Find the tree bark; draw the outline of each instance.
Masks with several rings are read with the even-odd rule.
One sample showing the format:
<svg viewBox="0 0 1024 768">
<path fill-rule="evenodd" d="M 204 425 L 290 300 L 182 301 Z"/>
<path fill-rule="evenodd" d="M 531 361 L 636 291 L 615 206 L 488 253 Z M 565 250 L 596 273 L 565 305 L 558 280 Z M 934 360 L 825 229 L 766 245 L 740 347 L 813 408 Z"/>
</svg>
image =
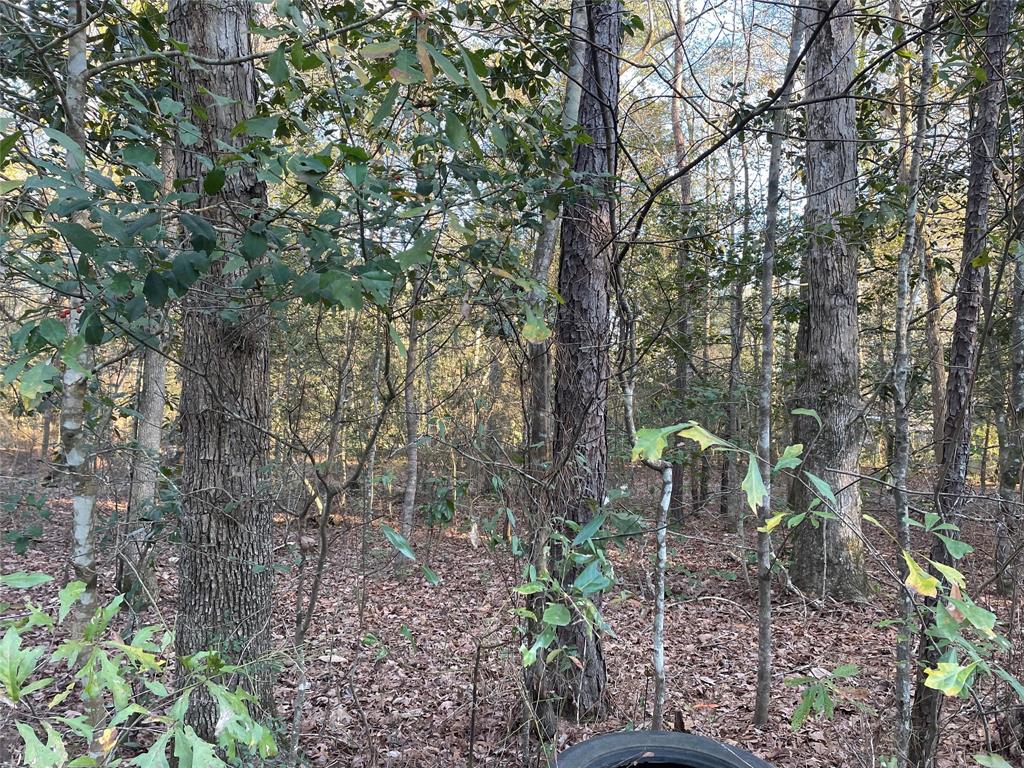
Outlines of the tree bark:
<svg viewBox="0 0 1024 768">
<path fill-rule="evenodd" d="M 777 241 L 778 211 L 781 196 L 780 181 L 782 161 L 782 143 L 787 124 L 787 107 L 791 98 L 792 84 L 791 79 L 779 97 L 778 108 L 773 115 L 767 188 L 767 205 L 760 289 L 761 339 L 760 382 L 758 397 L 758 423 L 757 460 L 765 488 L 764 503 L 758 507 L 757 574 L 759 608 L 758 615 L 758 657 L 754 717 L 754 724 L 761 726 L 767 724 L 771 698 L 772 650 L 772 606 L 771 583 L 772 552 L 771 533 L 762 529 L 770 514 L 772 503 L 771 443 L 772 403 L 775 346 L 774 331 L 774 267 Z M 796 67 L 801 46 L 802 12 L 798 7 L 794 11 L 785 76 Z"/>
<path fill-rule="evenodd" d="M 241 665 L 246 672 L 227 684 L 242 683 L 253 692 L 265 709 L 271 709 L 271 674 L 265 659 L 270 649 L 271 551 L 272 534 L 270 506 L 262 473 L 268 457 L 269 441 L 268 363 L 269 315 L 263 300 L 222 273 L 222 255 L 190 289 L 183 303 L 180 419 L 183 449 L 178 614 L 175 646 L 180 659 L 202 651 L 216 651 L 227 663 Z M 232 133 L 237 125 L 254 114 L 256 80 L 249 29 L 254 6 L 247 0 L 219 4 L 206 0 L 171 0 L 167 13 L 172 37 L 185 43 L 191 55 L 239 62 L 214 66 L 191 65 L 186 58 L 175 59 L 176 97 L 185 104 L 181 117 L 199 126 L 200 138 L 193 146 L 176 145 L 177 182 L 183 191 L 199 195 L 193 211 L 207 218 L 219 232 L 219 247 L 230 253 L 247 227 L 260 231 L 259 212 L 266 205 L 266 191 L 253 166 L 243 163 L 229 169 L 221 192 L 210 196 L 203 191 L 204 156 L 217 162 L 230 148 L 240 147 L 245 139 Z M 218 705 L 201 686 L 193 690 L 186 719 L 204 739 L 213 739 L 218 715 Z M 179 667 L 179 685 L 188 685 L 192 670 L 183 662 Z"/>
<path fill-rule="evenodd" d="M 989 201 L 995 155 L 997 151 L 999 114 L 1004 90 L 1004 69 L 1013 0 L 990 0 L 987 34 L 982 65 L 986 74 L 985 84 L 975 93 L 976 105 L 971 127 L 968 187 L 961 268 L 947 382 L 942 449 L 942 471 L 936 490 L 938 510 L 943 522 L 957 525 L 964 500 L 970 446 L 971 398 L 979 349 L 978 327 L 982 304 L 982 287 L 984 267 L 979 260 L 987 241 Z M 944 697 L 941 692 L 924 686 L 924 669 L 935 667 L 943 649 L 928 635 L 929 626 L 926 622 L 921 634 L 917 682 L 913 704 L 909 764 L 915 768 L 933 768 L 939 739 L 939 725 Z M 954 562 L 943 541 L 934 537 L 930 556 L 933 561 L 949 565 Z"/>
<path fill-rule="evenodd" d="M 930 394 L 932 409 L 932 447 L 936 466 L 941 465 L 942 443 L 945 405 L 945 389 L 946 374 L 944 352 L 941 340 L 940 322 L 942 305 L 941 288 L 938 270 L 934 264 L 922 220 L 916 243 L 925 284 L 927 300 L 927 315 L 925 325 L 925 331 L 929 361 Z"/>
<path fill-rule="evenodd" d="M 899 547 L 908 552 L 911 545 L 909 502 L 906 488 L 910 458 L 910 406 L 908 388 L 910 369 L 909 334 L 912 305 L 910 270 L 920 232 L 917 225 L 920 193 L 920 176 L 925 133 L 927 129 L 927 101 L 931 86 L 934 35 L 930 30 L 923 37 L 920 79 L 915 101 L 916 117 L 908 170 L 906 175 L 907 195 L 903 241 L 897 264 L 897 296 L 893 374 L 894 404 L 893 462 L 893 487 Z M 904 585 L 899 593 L 899 613 L 902 624 L 898 641 L 895 682 L 896 692 L 896 729 L 895 738 L 897 767 L 903 768 L 907 765 L 911 724 L 911 675 L 913 658 L 911 644 L 914 610 L 913 596 Z M 923 28 L 930 29 L 934 18 L 934 4 L 928 4 L 921 23 Z M 905 581 L 907 573 L 902 558 L 898 558 L 901 563 L 901 577 Z M 900 79 L 909 79 L 909 74 Z"/>
<path fill-rule="evenodd" d="M 866 586 L 861 528 L 860 490 L 847 473 L 858 473 L 863 423 L 860 417 L 857 254 L 844 229 L 843 219 L 853 213 L 856 201 L 857 168 L 855 99 L 841 96 L 852 80 L 855 50 L 854 11 L 851 0 L 840 0 L 807 54 L 807 192 L 805 223 L 810 242 L 804 266 L 807 279 L 806 376 L 800 399 L 803 406 L 817 411 L 822 426 L 808 448 L 804 467 L 833 487 L 838 503 L 830 511 L 835 519 L 818 521 L 817 528 L 805 522 L 797 530 L 792 580 L 805 592 L 847 600 L 862 599 Z M 809 27 L 818 26 L 831 5 L 823 0 L 813 0 L 807 7 Z M 805 511 L 813 498 L 808 484 L 799 484 L 796 510 Z"/>
<path fill-rule="evenodd" d="M 691 314 L 689 289 L 690 255 L 687 237 L 691 212 L 691 176 L 686 172 L 679 181 L 680 238 L 676 248 L 676 280 L 677 314 L 674 345 L 674 396 L 676 403 L 675 421 L 682 422 L 688 418 L 688 407 L 691 354 Z M 684 0 L 675 0 L 673 69 L 671 113 L 674 159 L 677 170 L 686 165 L 686 137 L 683 124 L 685 54 L 684 49 L 686 9 Z M 685 511 L 685 478 L 687 466 L 695 467 L 696 453 L 685 450 L 683 440 L 677 440 L 677 450 L 679 454 L 674 463 L 670 507 L 672 516 L 681 520 Z"/>
<path fill-rule="evenodd" d="M 556 469 L 552 494 L 554 506 L 568 520 L 585 524 L 603 503 L 607 462 L 606 426 L 609 368 L 609 262 L 613 255 L 612 179 L 616 171 L 616 119 L 619 85 L 617 56 L 621 41 L 621 6 L 618 0 L 587 0 L 586 11 L 588 42 L 584 65 L 578 123 L 592 141 L 575 147 L 572 171 L 583 185 L 565 209 L 561 227 L 561 252 L 558 287 L 562 301 L 556 314 L 553 452 Z M 558 644 L 573 653 L 580 667 L 564 657 L 550 674 L 552 689 L 562 714 L 577 719 L 603 715 L 606 674 L 600 638 L 583 617 L 576 615 L 572 623 L 559 631 Z M 570 586 L 575 575 L 566 563 L 563 577 Z"/>
<path fill-rule="evenodd" d="M 73 364 L 66 365 L 63 375 L 60 430 L 63 464 L 71 486 L 73 522 L 71 559 L 76 580 L 84 582 L 86 587 L 72 614 L 72 633 L 78 635 L 96 608 L 97 579 L 95 538 L 96 518 L 95 444 L 86 419 L 86 400 L 88 393 L 88 381 L 94 358 L 92 349 L 86 344 Z M 85 0 L 71 0 L 67 8 L 68 28 L 79 28 L 68 40 L 68 55 L 65 94 L 65 133 L 78 144 L 84 154 L 87 149 L 85 130 L 87 49 L 89 28 L 81 25 L 90 14 Z M 81 300 L 71 299 L 67 320 L 67 335 L 70 340 L 79 334 L 83 311 Z M 65 158 L 75 177 L 80 177 L 85 169 L 77 166 L 69 151 Z M 78 211 L 72 218 L 80 225 L 89 226 L 88 215 Z M 70 245 L 72 262 L 77 262 L 78 255 L 74 247 Z"/>
<path fill-rule="evenodd" d="M 423 278 L 419 278 L 414 281 L 412 300 L 409 311 L 405 374 L 403 392 L 407 466 L 401 514 L 401 533 L 407 539 L 412 535 L 414 521 L 418 480 L 418 465 L 419 411 L 416 395 L 416 377 L 419 334 L 417 318 L 419 296 L 423 283 Z M 403 559 L 399 558 L 395 562 L 400 570 L 404 564 Z"/>
<path fill-rule="evenodd" d="M 141 384 L 138 399 L 136 422 L 135 449 L 132 459 L 131 482 L 124 537 L 120 549 L 120 590 L 125 594 L 133 624 L 137 613 L 155 602 L 157 585 L 153 576 L 152 543 L 152 512 L 156 499 L 159 474 L 162 426 L 166 397 L 166 361 L 162 348 L 163 322 L 161 318 L 154 325 L 155 334 L 148 345 L 143 347 Z M 172 193 L 175 168 L 174 147 L 168 142 L 161 146 L 161 169 L 164 174 L 162 192 L 165 196 Z"/>
</svg>

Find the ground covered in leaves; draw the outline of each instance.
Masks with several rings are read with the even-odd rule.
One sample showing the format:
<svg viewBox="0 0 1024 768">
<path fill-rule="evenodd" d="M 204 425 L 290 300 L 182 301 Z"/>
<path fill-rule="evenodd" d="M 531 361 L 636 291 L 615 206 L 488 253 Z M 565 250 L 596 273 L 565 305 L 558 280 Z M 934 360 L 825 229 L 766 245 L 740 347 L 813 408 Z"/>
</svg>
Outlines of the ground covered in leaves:
<svg viewBox="0 0 1024 768">
<path fill-rule="evenodd" d="M 440 531 L 419 531 L 413 541 L 417 556 L 438 574 L 441 583 L 431 586 L 414 564 L 395 574 L 394 553 L 378 526 L 388 518 L 386 504 L 367 528 L 355 517 L 342 516 L 327 530 L 330 542 L 320 597 L 313 613 L 304 659 L 297 656 L 292 645 L 296 609 L 298 532 L 279 524 L 273 638 L 283 660 L 276 697 L 282 723 L 291 724 L 302 665 L 310 682 L 300 714 L 301 746 L 311 765 L 366 767 L 518 766 L 521 744 L 516 728 L 521 674 L 511 588 L 519 582 L 518 566 L 503 543 L 490 547 L 487 534 L 469 535 L 471 518 L 488 514 L 486 499 L 470 513 L 461 509 L 453 525 Z M 752 726 L 756 661 L 756 592 L 748 564 L 754 532 L 742 539 L 711 511 L 676 524 L 671 533 L 665 635 L 669 694 L 667 727 L 679 718 L 690 731 L 744 747 L 781 768 L 875 766 L 890 752 L 893 700 L 895 590 L 889 573 L 896 563 L 894 546 L 882 531 L 865 526 L 878 555 L 870 558 L 876 592 L 868 604 L 817 609 L 776 584 L 773 702 L 770 723 L 764 729 Z M 604 613 L 615 634 L 604 641 L 610 688 L 609 716 L 597 723 L 561 724 L 560 748 L 602 731 L 648 727 L 651 709 L 650 648 L 653 604 L 648 591 L 652 537 L 646 534 L 612 550 L 618 583 L 604 601 Z M 972 756 L 997 737 L 992 716 L 998 693 L 983 683 L 974 698 L 947 701 L 940 768 L 975 765 Z M 66 580 L 69 531 L 67 502 L 50 497 L 44 533 L 21 555 L 8 543 L 0 544 L 0 571 L 41 570 Z M 858 671 L 835 690 L 833 718 L 812 717 L 795 731 L 790 723 L 804 688 L 786 683 L 796 677 L 820 677 L 842 664 L 855 664 Z M 977 550 L 963 565 L 970 583 L 982 583 L 990 574 L 991 543 L 980 526 L 967 534 Z M 172 625 L 177 562 L 168 544 L 158 565 L 163 621 Z M 309 585 L 316 558 L 316 542 L 309 537 L 302 584 Z M 881 497 L 866 510 L 888 525 L 888 498 Z M 988 594 L 975 598 L 1005 618 L 1008 606 Z M 56 602 L 52 585 L 30 591 L 38 603 Z M 636 509 L 653 504 L 653 488 L 629 500 Z M 109 595 L 113 563 L 101 562 L 102 584 Z M 19 513 L 8 507 L 5 531 Z M 112 501 L 103 506 L 106 516 L 114 512 Z"/>
</svg>

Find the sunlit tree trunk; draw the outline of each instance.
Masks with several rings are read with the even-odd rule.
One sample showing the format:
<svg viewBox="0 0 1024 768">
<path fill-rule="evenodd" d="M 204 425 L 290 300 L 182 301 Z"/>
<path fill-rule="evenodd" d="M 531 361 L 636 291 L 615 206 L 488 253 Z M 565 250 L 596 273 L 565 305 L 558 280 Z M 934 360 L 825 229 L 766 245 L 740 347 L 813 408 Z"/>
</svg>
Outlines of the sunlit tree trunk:
<svg viewBox="0 0 1024 768">
<path fill-rule="evenodd" d="M 689 225 L 691 202 L 691 175 L 687 172 L 679 179 L 679 241 L 676 247 L 676 310 L 675 337 L 673 342 L 674 388 L 676 411 L 673 421 L 684 422 L 689 416 L 686 405 L 688 400 L 691 362 L 691 314 L 689 288 L 690 258 L 689 244 L 686 240 Z M 671 113 L 674 159 L 677 170 L 686 166 L 686 137 L 683 112 L 685 90 L 685 53 L 683 47 L 685 36 L 686 10 L 685 0 L 675 0 L 673 67 Z M 695 468 L 694 454 L 679 445 L 679 456 L 673 465 L 673 478 L 670 505 L 672 515 L 681 519 L 685 509 L 685 479 L 687 464 Z M 691 474 L 691 483 L 696 474 L 694 468 Z"/>
<path fill-rule="evenodd" d="M 72 618 L 73 632 L 78 633 L 96 608 L 97 573 L 96 568 L 96 516 L 95 444 L 87 420 L 86 399 L 94 356 L 90 347 L 85 345 L 72 363 L 66 364 L 63 377 L 60 423 L 60 435 L 64 467 L 71 485 L 73 527 L 71 560 L 76 580 L 84 582 L 87 588 L 76 605 Z M 80 27 L 89 14 L 87 3 L 82 0 L 71 0 L 67 8 L 68 27 L 78 29 L 68 40 L 68 53 L 65 94 L 65 132 L 81 148 L 83 157 L 87 149 L 85 131 L 88 27 Z M 83 312 L 80 300 L 71 299 L 67 320 L 68 339 L 80 335 Z M 78 177 L 85 171 L 69 151 L 66 156 L 69 169 Z M 81 226 L 89 226 L 88 216 L 81 211 L 72 215 Z M 71 250 L 72 261 L 77 261 L 78 255 L 72 245 Z"/>
<path fill-rule="evenodd" d="M 133 616 L 156 600 L 156 583 L 153 577 L 151 513 L 156 501 L 160 464 L 160 456 L 163 418 L 166 399 L 166 374 L 167 362 L 163 349 L 161 320 L 154 325 L 155 333 L 143 348 L 141 384 L 138 396 L 138 413 L 136 417 L 135 453 L 132 458 L 131 482 L 124 537 L 120 551 L 120 589 L 125 595 Z M 162 193 L 166 196 L 173 192 L 175 162 L 173 145 L 168 142 L 161 147 L 161 169 L 164 174 Z M 165 221 L 165 228 L 172 233 L 177 228 Z"/>
<path fill-rule="evenodd" d="M 777 240 L 779 202 L 781 197 L 782 144 L 787 125 L 787 107 L 791 98 L 792 84 L 792 78 L 784 86 L 778 102 L 779 109 L 773 114 L 767 187 L 767 205 L 760 289 L 761 335 L 761 352 L 758 409 L 757 461 L 765 487 L 764 503 L 757 508 L 758 524 L 757 544 L 758 624 L 758 658 L 754 716 L 755 724 L 761 726 L 767 723 L 771 697 L 772 651 L 772 597 L 771 593 L 772 545 L 770 532 L 762 529 L 771 512 L 772 502 L 771 446 L 772 436 L 772 400 L 774 381 L 775 340 L 774 335 L 774 271 Z M 803 20 L 801 10 L 797 8 L 793 15 L 788 58 L 784 75 L 788 77 L 797 65 L 801 44 L 801 35 Z"/>
<path fill-rule="evenodd" d="M 941 474 L 935 492 L 942 521 L 957 524 L 964 500 L 970 445 L 971 399 L 979 348 L 979 321 L 982 305 L 982 284 L 984 268 L 979 259 L 987 243 L 989 203 L 994 162 L 998 144 L 998 123 L 1004 88 L 1003 77 L 1013 0 L 992 0 L 989 4 L 988 28 L 982 65 L 986 74 L 984 84 L 976 93 L 969 145 L 970 158 L 961 268 L 947 379 Z M 917 681 L 913 705 L 909 763 L 913 768 L 933 768 L 939 739 L 939 728 L 944 696 L 940 691 L 924 686 L 924 669 L 935 667 L 943 651 L 928 633 L 927 623 L 921 635 Z M 935 537 L 930 554 L 932 561 L 949 565 L 954 562 L 943 541 Z"/>
<path fill-rule="evenodd" d="M 944 421 L 946 369 L 940 326 L 942 307 L 941 285 L 938 270 L 933 260 L 925 226 L 925 218 L 923 214 L 916 243 L 926 293 L 927 315 L 925 321 L 925 333 L 928 358 L 930 393 L 932 416 L 932 449 L 936 465 L 941 464 L 943 426 Z"/>
<path fill-rule="evenodd" d="M 418 359 L 420 335 L 417 318 L 419 298 L 423 283 L 423 277 L 414 282 L 412 301 L 409 310 L 405 373 L 403 390 L 406 449 L 406 472 L 401 514 L 401 531 L 403 536 L 407 538 L 412 535 L 416 505 L 419 465 L 418 445 L 420 424 L 419 409 L 416 394 L 416 373 L 418 365 Z M 403 565 L 403 561 L 400 557 L 395 563 L 400 569 Z"/>
<path fill-rule="evenodd" d="M 907 491 L 910 457 L 910 406 L 908 388 L 910 372 L 910 356 L 909 341 L 912 306 L 910 274 L 919 235 L 918 222 L 921 167 L 925 133 L 927 129 L 927 103 L 932 77 L 933 34 L 929 31 L 923 37 L 920 79 L 915 101 L 916 119 L 906 179 L 907 191 L 904 234 L 897 265 L 897 294 L 893 364 L 894 418 L 892 478 L 899 546 L 904 550 L 910 550 L 910 515 Z M 897 765 L 901 768 L 907 764 L 910 733 L 911 713 L 912 650 L 911 640 L 914 612 L 913 596 L 904 586 L 899 594 L 899 611 L 902 624 L 897 646 L 896 685 L 896 723 L 895 736 Z M 922 20 L 922 27 L 929 28 L 934 20 L 934 6 L 929 3 Z M 906 566 L 899 557 L 903 570 L 900 575 L 906 579 Z M 901 89 L 905 94 L 910 89 L 905 86 Z M 901 79 L 909 80 L 909 72 Z"/>
<path fill-rule="evenodd" d="M 861 530 L 859 487 L 849 474 L 858 472 L 863 423 L 860 416 L 857 254 L 844 220 L 855 211 L 857 181 L 857 136 L 854 98 L 841 96 L 853 78 L 854 52 L 854 9 L 851 0 L 840 0 L 825 22 L 831 4 L 822 0 L 812 0 L 807 7 L 808 26 L 825 25 L 807 54 L 806 79 L 807 198 L 804 221 L 809 239 L 804 268 L 807 281 L 806 375 L 800 396 L 801 406 L 817 411 L 822 426 L 811 442 L 803 467 L 833 487 L 838 503 L 831 511 L 836 518 L 810 526 L 810 519 L 797 529 L 793 581 L 807 592 L 849 601 L 862 598 L 866 588 Z M 799 484 L 796 510 L 805 511 L 814 495 L 808 484 Z"/>
<path fill-rule="evenodd" d="M 271 550 L 272 536 L 270 509 L 263 474 L 269 450 L 268 355 L 269 316 L 263 300 L 222 273 L 223 262 L 217 259 L 187 293 L 182 312 L 182 359 L 180 416 L 182 448 L 180 554 L 176 649 L 181 658 L 202 651 L 217 651 L 227 663 L 245 665 L 238 682 L 253 691 L 265 709 L 271 709 L 271 675 L 265 659 L 270 647 Z M 266 190 L 251 164 L 241 163 L 231 168 L 219 193 L 208 195 L 202 187 L 208 160 L 228 162 L 226 152 L 246 141 L 234 129 L 254 112 L 257 85 L 249 29 L 254 14 L 251 2 L 215 3 L 208 0 L 172 0 L 167 11 L 171 37 L 184 43 L 191 55 L 236 62 L 217 66 L 192 64 L 186 57 L 175 60 L 176 97 L 185 105 L 181 117 L 199 127 L 199 139 L 193 146 L 176 146 L 177 179 L 182 191 L 199 195 L 192 211 L 208 219 L 219 232 L 218 247 L 228 252 L 238 248 L 242 231 L 256 223 L 266 203 Z M 187 720 L 203 738 L 213 739 L 218 716 L 218 705 L 201 686 L 192 691 Z M 179 683 L 190 683 L 186 666 L 179 668 Z"/>
</svg>

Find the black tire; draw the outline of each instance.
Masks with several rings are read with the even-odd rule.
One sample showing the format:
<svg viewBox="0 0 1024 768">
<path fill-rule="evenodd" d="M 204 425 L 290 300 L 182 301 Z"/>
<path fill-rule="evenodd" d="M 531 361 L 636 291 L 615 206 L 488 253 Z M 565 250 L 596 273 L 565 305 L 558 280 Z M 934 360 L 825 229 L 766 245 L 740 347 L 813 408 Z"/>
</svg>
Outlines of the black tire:
<svg viewBox="0 0 1024 768">
<path fill-rule="evenodd" d="M 661 766 L 668 768 L 773 768 L 769 764 L 744 750 L 691 734 L 675 732 L 651 732 L 635 731 L 601 735 L 576 745 L 557 756 L 554 765 L 558 768 L 627 768 L 631 766 Z"/>
</svg>

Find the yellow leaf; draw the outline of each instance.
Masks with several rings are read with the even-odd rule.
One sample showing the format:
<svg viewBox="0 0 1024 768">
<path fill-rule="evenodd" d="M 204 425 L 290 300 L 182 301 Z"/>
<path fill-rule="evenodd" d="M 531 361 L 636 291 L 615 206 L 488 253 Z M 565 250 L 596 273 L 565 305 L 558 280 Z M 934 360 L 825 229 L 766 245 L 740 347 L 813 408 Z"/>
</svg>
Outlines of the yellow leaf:
<svg viewBox="0 0 1024 768">
<path fill-rule="evenodd" d="M 98 745 L 104 754 L 110 753 L 116 744 L 116 728 L 107 728 L 102 733 L 97 740 Z"/>
<path fill-rule="evenodd" d="M 908 568 L 908 574 L 905 585 L 922 596 L 931 597 L 937 596 L 938 580 L 923 570 L 916 562 L 907 551 L 903 551 L 903 556 Z"/>
</svg>

